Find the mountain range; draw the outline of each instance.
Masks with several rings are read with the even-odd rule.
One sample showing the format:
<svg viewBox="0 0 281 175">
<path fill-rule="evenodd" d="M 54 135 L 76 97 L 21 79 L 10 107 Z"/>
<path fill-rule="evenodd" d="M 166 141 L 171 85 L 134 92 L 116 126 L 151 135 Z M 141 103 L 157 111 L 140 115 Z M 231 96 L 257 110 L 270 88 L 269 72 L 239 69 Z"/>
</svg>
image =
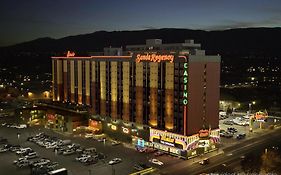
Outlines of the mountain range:
<svg viewBox="0 0 281 175">
<path fill-rule="evenodd" d="M 40 63 L 45 64 L 50 62 L 50 56 L 54 55 L 58 55 L 68 50 L 74 51 L 84 56 L 89 51 L 102 51 L 104 47 L 124 47 L 130 44 L 144 44 L 146 39 L 158 38 L 163 39 L 163 43 L 182 43 L 186 39 L 194 39 L 195 43 L 201 43 L 202 49 L 206 50 L 206 54 L 220 54 L 223 59 L 231 58 L 256 57 L 275 57 L 279 58 L 281 53 L 281 28 L 244 28 L 215 31 L 194 30 L 186 29 L 175 29 L 171 28 L 129 31 L 115 31 L 111 32 L 103 31 L 98 31 L 93 33 L 66 37 L 58 39 L 47 38 L 42 38 L 6 47 L 0 47 L 0 63 L 11 64 L 18 62 L 22 64 L 27 63 Z"/>
</svg>

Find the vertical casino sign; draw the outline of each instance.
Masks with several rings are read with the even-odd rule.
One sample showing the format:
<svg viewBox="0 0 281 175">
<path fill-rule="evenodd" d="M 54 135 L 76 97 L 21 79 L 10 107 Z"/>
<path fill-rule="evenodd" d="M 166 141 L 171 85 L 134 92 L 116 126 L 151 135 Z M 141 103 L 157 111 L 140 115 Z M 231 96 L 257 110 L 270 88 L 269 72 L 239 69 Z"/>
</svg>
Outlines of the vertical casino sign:
<svg viewBox="0 0 281 175">
<path fill-rule="evenodd" d="M 188 64 L 186 61 L 183 65 L 184 70 L 183 73 L 183 98 L 182 102 L 185 107 L 188 103 Z"/>
</svg>

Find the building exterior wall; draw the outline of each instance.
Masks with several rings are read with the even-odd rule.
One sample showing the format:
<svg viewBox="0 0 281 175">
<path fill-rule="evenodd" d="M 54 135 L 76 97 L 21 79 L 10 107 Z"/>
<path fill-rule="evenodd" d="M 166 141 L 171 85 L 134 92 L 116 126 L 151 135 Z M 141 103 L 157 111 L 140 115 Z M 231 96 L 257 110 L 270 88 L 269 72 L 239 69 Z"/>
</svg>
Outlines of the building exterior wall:
<svg viewBox="0 0 281 175">
<path fill-rule="evenodd" d="M 55 62 L 57 62 L 56 66 L 57 70 L 56 72 L 57 78 L 57 101 L 59 101 L 63 100 L 63 77 L 62 73 L 63 75 L 62 68 L 62 60 L 58 60 Z"/>
<path fill-rule="evenodd" d="M 91 104 L 90 99 L 90 94 L 91 96 L 90 91 L 91 86 L 90 81 L 90 61 L 86 60 L 88 61 L 85 61 L 85 94 L 86 98 L 85 101 L 86 105 L 90 105 Z"/>
<path fill-rule="evenodd" d="M 63 89 L 64 93 L 64 101 L 67 102 L 68 100 L 68 85 L 67 87 L 68 83 L 68 79 L 67 76 L 68 78 L 67 73 L 68 75 L 67 71 L 68 73 L 67 66 L 67 62 L 68 62 L 67 60 L 63 60 L 63 83 L 64 91 Z"/>
<path fill-rule="evenodd" d="M 130 120 L 130 87 L 130 67 L 129 62 L 124 62 L 122 63 L 122 67 L 123 73 L 122 71 L 123 78 L 122 82 L 123 92 L 123 110 L 122 114 L 123 114 L 122 118 L 125 122 L 129 122 Z"/>
<path fill-rule="evenodd" d="M 111 90 L 111 118 L 114 120 L 118 119 L 117 118 L 117 62 L 110 62 L 111 66 L 110 70 L 111 78 L 111 82 L 110 80 L 111 88 L 110 86 Z"/>
<path fill-rule="evenodd" d="M 209 127 L 213 129 L 215 129 L 219 127 L 219 116 L 218 118 L 219 112 L 219 106 L 220 92 L 218 86 L 219 88 L 220 82 L 220 63 L 218 62 L 210 62 L 212 63 L 207 63 L 207 78 L 206 97 L 206 105 L 207 103 L 206 110 L 206 118 L 209 124 Z"/>
<path fill-rule="evenodd" d="M 127 56 L 103 56 L 81 57 L 55 57 L 52 62 L 53 74 L 53 99 L 59 101 L 65 101 L 69 100 L 73 103 L 89 105 L 91 114 L 110 117 L 112 123 L 121 120 L 125 125 L 131 123 L 149 126 L 153 128 L 188 136 L 196 134 L 202 129 L 210 128 L 214 129 L 218 128 L 219 85 L 220 61 L 219 56 L 204 56 L 203 52 L 199 55 L 183 55 L 162 53 L 163 51 L 150 53 L 146 52 L 137 54 L 143 56 L 142 60 L 137 60 L 137 55 Z M 189 47 L 193 43 L 187 43 L 179 46 L 184 48 Z M 65 90 L 70 88 L 70 94 Z M 165 44 L 165 48 L 171 46 Z M 171 45 L 172 48 L 178 45 Z M 160 57 L 165 55 L 170 57 Z M 158 58 L 163 60 L 153 60 Z"/>
<path fill-rule="evenodd" d="M 143 83 L 143 63 L 136 63 L 136 75 L 135 73 L 136 78 L 135 82 L 136 86 L 136 119 L 136 123 L 141 124 L 143 124 L 143 119 L 144 111 L 143 104 L 144 106 L 143 99 L 144 86 Z"/>
<path fill-rule="evenodd" d="M 202 120 L 203 114 L 203 99 L 204 69 L 204 63 L 200 62 L 189 62 L 189 75 L 188 92 L 189 96 L 188 101 L 188 107 L 187 128 L 186 135 L 191 135 L 197 133 L 203 126 L 203 118 Z"/>
<path fill-rule="evenodd" d="M 150 104 L 149 125 L 150 125 L 154 127 L 157 127 L 158 121 L 157 119 L 158 115 L 157 99 L 158 95 L 158 64 L 156 63 L 151 62 L 150 64 L 149 62 L 150 70 L 150 78 L 149 85 L 150 91 Z"/>
<path fill-rule="evenodd" d="M 101 61 L 100 64 L 100 115 L 106 116 L 106 63 L 105 61 Z"/>
<path fill-rule="evenodd" d="M 75 79 L 74 64 L 74 60 L 71 60 L 70 63 L 70 90 L 71 94 L 70 101 L 73 103 L 77 102 L 76 101 L 75 96 Z"/>
<path fill-rule="evenodd" d="M 56 101 L 56 95 L 57 93 L 55 88 L 56 84 L 55 75 L 56 70 L 55 65 L 56 60 L 52 60 L 52 97 L 53 101 Z"/>
<path fill-rule="evenodd" d="M 174 63 L 166 63 L 165 84 L 165 116 L 164 114 L 165 120 L 165 129 L 169 130 L 169 131 L 173 130 L 174 124 Z"/>
<path fill-rule="evenodd" d="M 78 60 L 77 63 L 77 68 L 78 66 L 77 71 L 78 75 L 77 73 L 78 83 L 78 104 L 82 104 L 83 102 L 82 103 L 83 98 L 82 87 L 82 60 Z"/>
</svg>

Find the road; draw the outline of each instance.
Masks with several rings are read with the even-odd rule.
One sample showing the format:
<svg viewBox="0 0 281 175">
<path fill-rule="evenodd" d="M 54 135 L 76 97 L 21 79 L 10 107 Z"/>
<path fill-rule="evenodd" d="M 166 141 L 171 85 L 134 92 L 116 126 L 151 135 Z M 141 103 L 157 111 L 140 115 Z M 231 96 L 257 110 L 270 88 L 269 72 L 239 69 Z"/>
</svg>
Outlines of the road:
<svg viewBox="0 0 281 175">
<path fill-rule="evenodd" d="M 197 175 L 201 173 L 208 172 L 217 168 L 224 164 L 228 165 L 240 159 L 240 157 L 244 155 L 249 152 L 253 151 L 257 149 L 260 149 L 267 145 L 271 142 L 274 142 L 281 137 L 280 132 L 281 132 L 281 128 L 276 129 L 263 134 L 262 133 L 260 137 L 256 137 L 249 140 L 245 140 L 245 141 L 240 143 L 224 149 L 224 154 L 221 154 L 210 158 L 210 164 L 208 165 L 201 165 L 198 163 L 189 164 L 185 164 L 181 163 L 176 166 L 166 168 L 162 170 L 161 169 L 161 174 L 166 175 L 172 174 L 183 175 Z"/>
</svg>

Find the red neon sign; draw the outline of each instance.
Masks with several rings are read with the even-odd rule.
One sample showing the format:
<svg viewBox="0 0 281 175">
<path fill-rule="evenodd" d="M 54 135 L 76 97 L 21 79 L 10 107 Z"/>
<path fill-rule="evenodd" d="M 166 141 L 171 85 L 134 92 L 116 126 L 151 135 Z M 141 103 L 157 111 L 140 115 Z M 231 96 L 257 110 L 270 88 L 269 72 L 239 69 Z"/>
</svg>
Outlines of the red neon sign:
<svg viewBox="0 0 281 175">
<path fill-rule="evenodd" d="M 75 55 L 75 53 L 73 52 L 68 51 L 66 57 L 74 57 Z"/>
</svg>

